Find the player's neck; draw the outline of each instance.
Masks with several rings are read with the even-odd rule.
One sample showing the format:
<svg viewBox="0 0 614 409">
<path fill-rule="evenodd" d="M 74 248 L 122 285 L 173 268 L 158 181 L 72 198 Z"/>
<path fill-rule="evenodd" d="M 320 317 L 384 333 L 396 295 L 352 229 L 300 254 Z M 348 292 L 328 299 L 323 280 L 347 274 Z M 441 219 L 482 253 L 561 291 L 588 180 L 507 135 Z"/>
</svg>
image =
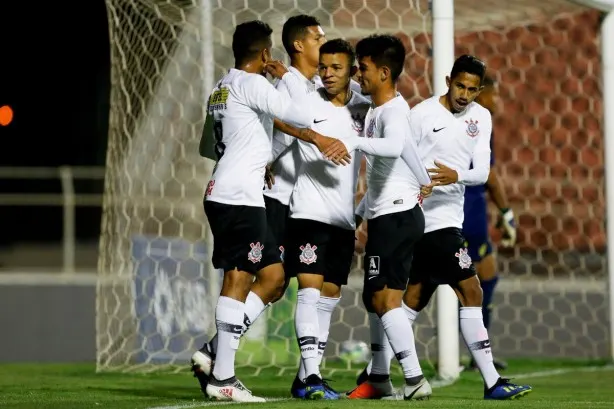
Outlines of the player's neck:
<svg viewBox="0 0 614 409">
<path fill-rule="evenodd" d="M 347 105 L 352 94 L 348 83 L 348 86 L 344 90 L 339 93 L 335 95 L 332 95 L 327 92 L 326 95 L 329 100 L 334 106 L 341 107 Z"/>
<path fill-rule="evenodd" d="M 383 85 L 375 91 L 376 92 L 371 93 L 371 99 L 375 106 L 380 106 L 388 102 L 393 99 L 397 96 L 397 91 L 395 86 L 391 86 Z"/>
<path fill-rule="evenodd" d="M 235 65 L 235 69 L 244 71 L 248 73 L 257 74 L 262 74 L 263 70 L 261 66 L 260 62 L 253 61 L 249 61 L 244 63 Z"/>
<path fill-rule="evenodd" d="M 291 58 L 291 66 L 298 70 L 304 77 L 310 80 L 315 76 L 317 72 L 317 68 L 310 64 L 304 59 L 299 57 Z"/>
<path fill-rule="evenodd" d="M 452 105 L 450 102 L 448 94 L 442 95 L 444 96 L 439 97 L 439 100 L 440 104 L 444 106 L 450 113 L 455 114 L 460 113 L 453 109 Z"/>
</svg>

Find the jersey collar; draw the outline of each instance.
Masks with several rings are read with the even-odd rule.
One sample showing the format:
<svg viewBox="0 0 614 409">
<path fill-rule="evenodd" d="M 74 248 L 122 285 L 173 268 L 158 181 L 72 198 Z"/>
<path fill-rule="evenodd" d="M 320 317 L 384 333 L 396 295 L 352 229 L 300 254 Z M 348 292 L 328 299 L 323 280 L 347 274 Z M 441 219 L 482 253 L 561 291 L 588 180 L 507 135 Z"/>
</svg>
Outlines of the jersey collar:
<svg viewBox="0 0 614 409">
<path fill-rule="evenodd" d="M 292 66 L 288 66 L 288 70 L 299 77 L 299 78 L 303 80 L 310 91 L 315 91 L 316 87 L 315 83 L 312 78 L 311 80 L 306 78 L 299 70 Z"/>
</svg>

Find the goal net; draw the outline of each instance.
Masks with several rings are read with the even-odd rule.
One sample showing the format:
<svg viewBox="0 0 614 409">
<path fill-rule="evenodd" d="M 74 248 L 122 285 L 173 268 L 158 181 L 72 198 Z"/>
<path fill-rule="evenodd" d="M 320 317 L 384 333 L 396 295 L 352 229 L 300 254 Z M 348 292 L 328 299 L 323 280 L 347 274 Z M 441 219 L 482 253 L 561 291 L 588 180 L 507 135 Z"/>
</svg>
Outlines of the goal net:
<svg viewBox="0 0 614 409">
<path fill-rule="evenodd" d="M 290 16 L 304 12 L 318 17 L 329 38 L 343 37 L 353 41 L 375 32 L 400 35 L 409 52 L 399 89 L 412 107 L 432 93 L 431 17 L 428 1 L 385 0 L 106 0 L 111 39 L 112 67 L 111 111 L 97 297 L 97 367 L 98 371 L 186 368 L 191 353 L 215 333 L 214 312 L 222 275 L 210 265 L 212 239 L 202 207 L 203 194 L 213 163 L 198 156 L 198 144 L 204 122 L 203 110 L 212 82 L 233 65 L 231 41 L 235 25 L 253 19 L 262 19 L 274 28 L 274 58 L 286 59 L 280 42 L 282 24 Z M 491 338 L 495 355 L 501 357 L 598 358 L 608 354 L 608 330 L 604 214 L 603 142 L 600 121 L 602 109 L 598 44 L 599 13 L 563 0 L 484 0 L 457 0 L 455 6 L 456 56 L 467 51 L 484 59 L 498 83 L 502 109 L 494 118 L 496 166 L 518 219 L 519 239 L 515 250 L 497 252 L 500 283 L 495 298 Z M 296 288 L 293 283 L 284 298 L 268 310 L 245 335 L 236 360 L 256 372 L 272 367 L 279 373 L 296 370 L 298 360 L 293 321 Z M 342 341 L 369 341 L 368 321 L 361 301 L 363 229 L 349 283 L 333 319 L 324 368 L 350 368 L 350 361 L 340 361 Z M 433 306 L 422 313 L 415 327 L 419 355 L 434 366 L 437 356 L 435 310 Z M 365 192 L 363 179 L 357 199 Z"/>
</svg>

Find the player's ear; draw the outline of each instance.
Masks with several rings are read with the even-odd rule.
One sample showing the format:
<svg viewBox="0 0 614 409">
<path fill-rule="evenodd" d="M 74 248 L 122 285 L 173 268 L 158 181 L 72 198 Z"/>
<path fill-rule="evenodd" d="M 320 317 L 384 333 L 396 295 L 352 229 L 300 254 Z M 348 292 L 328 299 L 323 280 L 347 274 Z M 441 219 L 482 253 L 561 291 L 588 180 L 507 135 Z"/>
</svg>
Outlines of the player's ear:
<svg viewBox="0 0 614 409">
<path fill-rule="evenodd" d="M 381 82 L 385 82 L 387 78 L 391 77 L 390 76 L 390 71 L 389 67 L 385 66 L 382 66 L 380 69 L 380 78 Z"/>
<path fill-rule="evenodd" d="M 261 59 L 264 64 L 265 64 L 271 60 L 271 52 L 269 48 L 267 47 L 266 47 L 262 50 L 261 55 Z"/>
<path fill-rule="evenodd" d="M 353 64 L 350 68 L 350 77 L 354 77 L 356 74 L 358 70 L 358 67 L 354 65 Z"/>
<path fill-rule="evenodd" d="M 304 47 L 302 41 L 298 40 L 295 40 L 293 43 L 293 45 L 296 51 L 301 53 L 304 51 Z"/>
<path fill-rule="evenodd" d="M 446 76 L 446 84 L 449 89 L 451 85 L 451 80 L 450 76 Z"/>
</svg>

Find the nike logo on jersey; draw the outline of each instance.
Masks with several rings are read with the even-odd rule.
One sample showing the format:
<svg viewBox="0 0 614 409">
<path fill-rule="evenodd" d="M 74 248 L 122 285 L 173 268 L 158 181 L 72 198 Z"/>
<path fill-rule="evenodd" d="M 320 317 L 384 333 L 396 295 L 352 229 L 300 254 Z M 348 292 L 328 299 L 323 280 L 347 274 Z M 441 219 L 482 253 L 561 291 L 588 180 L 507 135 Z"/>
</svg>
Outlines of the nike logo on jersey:
<svg viewBox="0 0 614 409">
<path fill-rule="evenodd" d="M 446 128 L 444 127 L 437 129 L 433 128 L 433 132 L 435 132 L 435 133 L 440 131 Z"/>
<path fill-rule="evenodd" d="M 326 119 L 318 120 L 314 119 L 314 124 L 315 124 L 328 120 Z"/>
</svg>

